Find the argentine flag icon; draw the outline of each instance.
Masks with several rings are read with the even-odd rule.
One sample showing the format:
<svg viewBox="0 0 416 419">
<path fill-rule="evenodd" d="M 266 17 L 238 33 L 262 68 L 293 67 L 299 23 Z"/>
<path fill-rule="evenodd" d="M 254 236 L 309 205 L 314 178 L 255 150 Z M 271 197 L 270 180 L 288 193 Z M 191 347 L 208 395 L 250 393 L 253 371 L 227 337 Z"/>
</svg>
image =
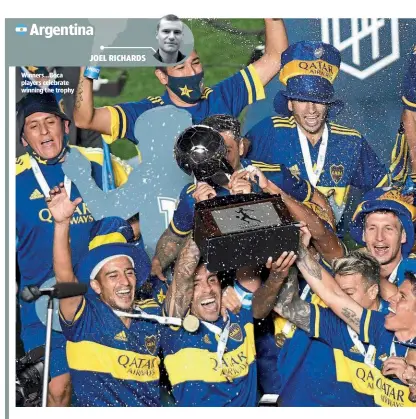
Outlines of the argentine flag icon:
<svg viewBox="0 0 416 419">
<path fill-rule="evenodd" d="M 27 26 L 23 24 L 18 24 L 20 25 L 17 25 L 15 29 L 16 33 L 17 33 L 21 35 L 25 34 L 28 30 Z"/>
</svg>

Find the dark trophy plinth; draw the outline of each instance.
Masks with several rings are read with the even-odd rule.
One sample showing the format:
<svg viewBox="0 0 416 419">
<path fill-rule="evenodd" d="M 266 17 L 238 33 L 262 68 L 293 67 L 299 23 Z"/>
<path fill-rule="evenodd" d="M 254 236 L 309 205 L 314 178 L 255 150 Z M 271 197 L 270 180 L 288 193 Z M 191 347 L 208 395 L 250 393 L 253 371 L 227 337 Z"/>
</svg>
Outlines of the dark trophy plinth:
<svg viewBox="0 0 416 419">
<path fill-rule="evenodd" d="M 251 194 L 222 196 L 196 203 L 195 208 L 194 239 L 200 250 L 209 271 L 213 272 L 239 268 L 245 266 L 265 264 L 269 255 L 275 260 L 285 251 L 293 251 L 297 253 L 299 240 L 299 227 L 295 223 L 280 196 L 275 195 Z"/>
</svg>

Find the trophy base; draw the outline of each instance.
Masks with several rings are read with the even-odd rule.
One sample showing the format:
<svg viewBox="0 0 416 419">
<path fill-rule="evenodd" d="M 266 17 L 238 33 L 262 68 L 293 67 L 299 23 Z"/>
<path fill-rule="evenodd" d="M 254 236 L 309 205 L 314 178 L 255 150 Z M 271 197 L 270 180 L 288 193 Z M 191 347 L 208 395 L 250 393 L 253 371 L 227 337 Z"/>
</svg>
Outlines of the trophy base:
<svg viewBox="0 0 416 419">
<path fill-rule="evenodd" d="M 264 265 L 271 256 L 275 261 L 284 251 L 297 253 L 299 240 L 299 226 L 295 224 L 280 196 L 274 196 L 259 194 L 241 195 L 218 197 L 196 204 L 194 239 L 199 248 L 209 271 L 214 272 L 231 270 L 246 266 Z"/>
<path fill-rule="evenodd" d="M 235 269 L 245 266 L 264 265 L 267 261 L 268 257 L 272 257 L 274 262 L 284 251 L 288 252 L 293 251 L 297 254 L 299 237 L 299 228 L 295 225 L 288 225 L 284 226 L 275 226 L 256 231 L 254 235 L 252 231 L 235 233 L 219 237 L 206 238 L 203 242 L 197 243 L 209 271 L 214 272 Z"/>
</svg>

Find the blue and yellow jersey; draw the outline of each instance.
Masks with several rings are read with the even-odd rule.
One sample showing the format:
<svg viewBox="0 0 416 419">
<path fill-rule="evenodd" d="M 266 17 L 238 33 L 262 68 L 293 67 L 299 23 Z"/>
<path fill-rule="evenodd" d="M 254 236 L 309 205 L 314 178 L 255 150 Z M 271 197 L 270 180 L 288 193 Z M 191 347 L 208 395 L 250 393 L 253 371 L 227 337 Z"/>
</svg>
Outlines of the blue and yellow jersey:
<svg viewBox="0 0 416 419">
<path fill-rule="evenodd" d="M 219 337 L 212 332 L 202 323 L 196 333 L 189 333 L 183 329 L 165 328 L 162 332 L 162 348 L 164 356 L 164 362 L 172 387 L 177 406 L 218 407 L 226 407 L 255 406 L 257 395 L 257 378 L 252 311 L 243 308 L 237 316 L 229 312 L 231 322 L 229 336 L 221 367 L 217 357 L 217 346 Z M 214 324 L 222 329 L 225 325 L 221 316 Z"/>
<path fill-rule="evenodd" d="M 294 386 L 302 384 L 302 377 L 298 377 L 299 367 L 303 361 L 311 345 L 311 341 L 304 331 L 298 329 L 292 324 L 274 312 L 272 312 L 264 322 L 261 328 L 256 328 L 256 346 L 258 358 L 259 383 L 264 393 L 281 394 L 288 389 L 288 382 L 295 383 Z M 304 299 L 308 302 L 318 303 L 324 306 L 324 304 L 317 295 L 310 291 L 306 295 Z M 306 282 L 303 278 L 299 278 L 299 296 L 305 291 Z M 329 263 L 320 258 L 320 264 L 329 272 L 331 272 Z M 295 400 L 287 399 L 288 406 L 292 403 L 297 403 Z M 298 394 L 291 394 L 290 397 L 296 397 L 300 392 L 295 392 Z M 319 341 L 317 345 L 323 345 Z M 314 366 L 317 360 L 314 360 Z"/>
<path fill-rule="evenodd" d="M 30 285 L 41 286 L 45 281 L 54 276 L 52 262 L 53 238 L 53 218 L 47 207 L 42 190 L 36 180 L 30 165 L 29 154 L 16 158 L 16 216 L 17 254 L 21 277 L 20 288 Z M 85 202 L 81 202 L 77 207 L 71 220 L 70 229 L 72 260 L 74 267 L 88 250 L 88 239 L 94 220 Z M 102 149 L 77 148 L 91 163 L 91 174 L 99 187 L 103 184 L 101 170 L 103 158 Z M 48 184 L 52 188 L 65 180 L 61 162 L 54 165 L 46 165 L 39 161 L 39 166 Z M 22 328 L 40 322 L 35 310 L 35 304 L 25 302 L 20 299 L 21 309 Z M 117 185 L 123 184 L 126 180 L 131 169 L 119 159 L 113 158 L 113 166 Z M 80 194 L 75 184 L 71 184 L 71 200 L 76 199 Z M 40 343 L 44 342 L 44 337 L 42 337 Z"/>
<path fill-rule="evenodd" d="M 372 368 L 370 372 L 362 373 L 362 378 L 359 385 L 372 385 L 374 394 L 374 402 L 376 406 L 387 407 L 416 407 L 416 403 L 409 402 L 409 388 L 396 378 L 392 379 L 384 376 L 381 372 L 383 363 L 391 354 L 392 343 L 395 339 L 394 333 L 389 331 L 384 327 L 385 317 L 383 313 L 367 310 L 363 310 L 360 325 L 360 334 L 359 338 L 363 342 L 376 346 L 375 368 Z M 397 357 L 405 357 L 408 349 L 407 347 L 395 342 L 394 346 Z"/>
<path fill-rule="evenodd" d="M 316 186 L 325 196 L 333 188 L 335 204 L 340 207 L 346 203 L 351 185 L 365 191 L 378 186 L 385 186 L 391 181 L 386 169 L 366 140 L 358 131 L 334 123 L 329 121 L 328 126 L 329 136 L 324 167 Z M 303 159 L 300 142 L 298 136 L 297 127 L 294 117 L 281 117 L 275 116 L 264 119 L 250 130 L 246 136 L 252 143 L 247 157 L 271 163 L 278 163 L 285 164 L 291 172 L 303 178 L 308 179 L 306 168 Z M 400 166 L 402 161 L 405 157 L 404 142 L 396 143 L 395 151 L 393 149 L 395 167 Z M 316 164 L 321 141 L 320 139 L 314 147 L 308 142 L 312 162 Z"/>
<path fill-rule="evenodd" d="M 323 308 L 316 305 L 311 305 L 310 324 L 310 336 L 318 339 L 324 342 L 331 349 L 332 357 L 335 361 L 335 370 L 327 370 L 326 373 L 331 376 L 336 376 L 337 385 L 336 386 L 338 402 L 336 406 L 374 406 L 374 395 L 373 383 L 363 378 L 372 375 L 372 368 L 364 363 L 364 355 L 360 352 L 360 348 L 355 344 L 351 337 L 346 324 L 328 308 Z M 369 345 L 363 342 L 363 349 L 367 352 Z M 374 356 L 380 355 L 376 352 Z"/>
<path fill-rule="evenodd" d="M 72 322 L 65 321 L 60 313 L 60 322 L 67 341 L 66 351 L 73 389 L 79 406 L 159 406 L 159 368 L 160 360 L 158 354 L 161 338 L 160 328 L 157 323 L 140 319 L 131 319 L 131 324 L 128 329 L 107 304 L 103 303 L 97 296 L 84 296 Z M 139 304 L 144 311 L 150 314 L 160 314 L 160 308 L 153 300 L 146 300 Z"/>
<path fill-rule="evenodd" d="M 314 189 L 309 182 L 291 174 L 289 170 L 284 165 L 276 164 L 267 164 L 262 162 L 246 159 L 241 159 L 241 164 L 243 168 L 252 165 L 257 167 L 263 172 L 266 177 L 276 185 L 299 201 L 309 201 L 313 195 Z M 174 213 L 172 220 L 169 225 L 170 230 L 177 235 L 182 236 L 189 234 L 193 227 L 194 223 L 194 206 L 196 201 L 192 196 L 196 188 L 196 184 L 187 184 L 182 190 L 179 199 L 178 205 Z M 218 186 L 215 189 L 218 196 L 228 195 L 230 190 Z M 255 185 L 253 192 L 261 192 L 261 190 Z"/>
<path fill-rule="evenodd" d="M 229 114 L 237 118 L 246 105 L 265 98 L 265 94 L 263 86 L 253 65 L 250 65 L 232 76 L 212 87 L 206 87 L 203 92 L 201 99 L 195 106 L 185 107 L 176 106 L 170 99 L 167 91 L 161 96 L 154 97 L 150 96 L 143 100 L 136 102 L 123 103 L 118 105 L 107 107 L 111 113 L 111 135 L 103 136 L 104 140 L 108 143 L 112 143 L 119 138 L 126 138 L 138 145 L 138 141 L 134 135 L 134 128 L 137 118 L 146 111 L 160 106 L 171 105 L 191 113 L 193 124 L 197 124 L 210 115 L 219 114 Z"/>
</svg>

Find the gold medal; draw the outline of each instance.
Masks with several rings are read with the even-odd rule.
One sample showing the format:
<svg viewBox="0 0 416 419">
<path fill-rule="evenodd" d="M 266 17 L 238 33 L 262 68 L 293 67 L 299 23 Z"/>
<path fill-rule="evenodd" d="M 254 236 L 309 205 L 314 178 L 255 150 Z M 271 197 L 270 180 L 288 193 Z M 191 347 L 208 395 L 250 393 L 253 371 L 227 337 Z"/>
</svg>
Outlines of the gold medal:
<svg viewBox="0 0 416 419">
<path fill-rule="evenodd" d="M 200 322 L 198 318 L 196 316 L 192 315 L 187 315 L 183 320 L 182 325 L 185 330 L 191 333 L 195 332 L 198 330 Z"/>
<path fill-rule="evenodd" d="M 286 337 L 283 333 L 279 333 L 275 335 L 275 341 L 276 345 L 280 348 L 282 348 L 285 342 L 286 338 Z"/>
</svg>

